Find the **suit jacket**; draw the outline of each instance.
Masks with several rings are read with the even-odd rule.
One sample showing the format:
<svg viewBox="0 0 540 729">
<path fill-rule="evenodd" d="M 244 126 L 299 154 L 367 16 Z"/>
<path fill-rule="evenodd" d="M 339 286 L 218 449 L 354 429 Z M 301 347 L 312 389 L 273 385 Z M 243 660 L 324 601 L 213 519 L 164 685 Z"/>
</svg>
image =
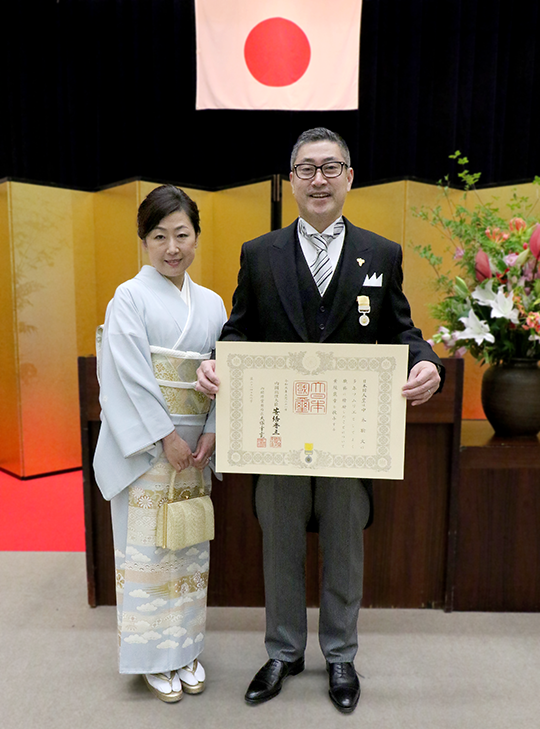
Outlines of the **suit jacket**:
<svg viewBox="0 0 540 729">
<path fill-rule="evenodd" d="M 389 343 L 409 345 L 409 368 L 421 360 L 428 360 L 440 366 L 440 360 L 412 322 L 409 304 L 402 290 L 402 251 L 399 245 L 376 234 L 359 228 L 345 220 L 346 230 L 338 285 L 326 326 L 319 341 L 333 343 Z M 300 342 L 310 341 L 304 316 L 296 266 L 296 239 L 297 220 L 286 228 L 266 234 L 242 245 L 241 265 L 230 318 L 223 328 L 221 338 L 231 340 Z M 360 326 L 356 299 L 358 295 L 369 295 L 371 309 L 367 326 Z M 365 285 L 368 277 L 380 280 L 380 285 Z M 360 266 L 358 259 L 364 259 Z"/>
<path fill-rule="evenodd" d="M 409 304 L 402 290 L 402 251 L 399 245 L 374 233 L 357 227 L 345 219 L 346 233 L 340 263 L 334 276 L 339 274 L 336 291 L 325 326 L 318 341 L 333 343 L 380 343 L 409 345 L 409 369 L 419 361 L 426 360 L 441 366 L 440 360 L 412 322 Z M 230 318 L 223 328 L 221 339 L 229 340 L 300 342 L 310 340 L 303 310 L 297 270 L 297 220 L 286 228 L 266 234 L 243 245 L 241 255 L 241 265 Z M 361 294 L 369 297 L 371 310 L 367 327 L 360 325 L 357 298 Z M 371 482 L 364 482 L 371 499 Z M 373 282 L 378 281 L 381 285 L 368 285 L 367 277 Z"/>
</svg>

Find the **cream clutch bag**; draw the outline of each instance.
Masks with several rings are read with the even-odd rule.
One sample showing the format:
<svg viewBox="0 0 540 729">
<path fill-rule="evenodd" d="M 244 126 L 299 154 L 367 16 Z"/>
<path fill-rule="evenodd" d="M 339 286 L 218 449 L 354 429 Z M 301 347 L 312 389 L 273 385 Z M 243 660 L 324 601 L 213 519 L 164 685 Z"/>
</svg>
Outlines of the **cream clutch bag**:
<svg viewBox="0 0 540 729">
<path fill-rule="evenodd" d="M 187 497 L 174 502 L 174 487 L 177 473 L 173 467 L 169 484 L 168 500 L 159 507 L 157 517 L 156 546 L 178 551 L 199 543 L 214 539 L 214 510 L 210 496 L 204 495 L 204 484 L 202 472 L 194 469 L 200 480 L 200 495 L 196 497 Z"/>
</svg>

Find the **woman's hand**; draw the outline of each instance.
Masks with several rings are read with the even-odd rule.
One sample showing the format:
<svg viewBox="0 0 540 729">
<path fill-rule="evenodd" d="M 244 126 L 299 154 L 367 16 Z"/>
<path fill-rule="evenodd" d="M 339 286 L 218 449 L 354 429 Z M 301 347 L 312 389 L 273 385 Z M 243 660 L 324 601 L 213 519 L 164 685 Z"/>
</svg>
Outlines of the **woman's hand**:
<svg viewBox="0 0 540 729">
<path fill-rule="evenodd" d="M 197 468 L 201 470 L 205 468 L 215 448 L 215 433 L 203 433 L 200 437 L 198 441 L 196 450 L 193 454 L 193 465 Z"/>
<path fill-rule="evenodd" d="M 195 465 L 191 450 L 186 442 L 174 431 L 162 439 L 163 449 L 168 462 L 179 472 L 191 466 Z"/>
</svg>

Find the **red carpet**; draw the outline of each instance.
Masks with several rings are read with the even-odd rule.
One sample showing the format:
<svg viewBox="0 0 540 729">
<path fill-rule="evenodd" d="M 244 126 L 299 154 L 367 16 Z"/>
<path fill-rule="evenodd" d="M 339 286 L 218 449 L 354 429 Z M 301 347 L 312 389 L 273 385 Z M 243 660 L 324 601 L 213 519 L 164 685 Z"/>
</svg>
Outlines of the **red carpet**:
<svg viewBox="0 0 540 729">
<path fill-rule="evenodd" d="M 26 480 L 21 480 L 0 471 L 0 497 L 2 506 L 0 510 L 0 551 L 85 551 L 85 544 L 82 472 L 78 471 Z"/>
</svg>

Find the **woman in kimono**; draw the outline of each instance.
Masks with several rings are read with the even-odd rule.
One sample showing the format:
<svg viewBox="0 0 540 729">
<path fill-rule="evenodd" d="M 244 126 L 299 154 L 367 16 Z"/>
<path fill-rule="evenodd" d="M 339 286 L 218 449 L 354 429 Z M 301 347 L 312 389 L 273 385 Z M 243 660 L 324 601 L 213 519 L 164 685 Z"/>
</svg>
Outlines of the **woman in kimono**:
<svg viewBox="0 0 540 729">
<path fill-rule="evenodd" d="M 138 232 L 151 265 L 145 265 L 135 277 L 119 286 L 108 306 L 102 334 L 98 338 L 98 368 L 102 422 L 94 460 L 95 477 L 105 499 L 110 499 L 115 549 L 120 673 L 141 674 L 150 690 L 165 702 L 180 701 L 184 693 L 201 693 L 205 684 L 205 672 L 198 659 L 204 645 L 209 554 L 209 542 L 174 551 L 156 546 L 157 507 L 166 500 L 174 468 L 174 499 L 196 497 L 210 492 L 210 460 L 214 450 L 215 433 L 214 405 L 194 388 L 198 364 L 210 356 L 227 316 L 220 296 L 192 281 L 186 271 L 194 259 L 200 231 L 198 207 L 183 191 L 169 184 L 151 191 L 138 210 Z"/>
</svg>

